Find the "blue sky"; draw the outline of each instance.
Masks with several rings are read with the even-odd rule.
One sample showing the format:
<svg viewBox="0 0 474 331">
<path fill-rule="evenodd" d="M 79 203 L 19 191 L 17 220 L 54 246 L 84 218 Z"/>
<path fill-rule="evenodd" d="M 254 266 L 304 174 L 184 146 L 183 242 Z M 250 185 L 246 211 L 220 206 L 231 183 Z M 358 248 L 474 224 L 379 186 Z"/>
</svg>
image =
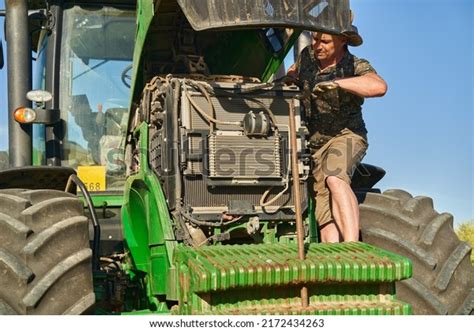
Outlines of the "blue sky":
<svg viewBox="0 0 474 331">
<path fill-rule="evenodd" d="M 369 151 L 365 161 L 381 166 L 387 170 L 387 175 L 380 184 L 380 188 L 404 188 L 413 194 L 432 196 L 436 210 L 440 212 L 449 211 L 455 216 L 455 223 L 474 218 L 473 201 L 474 178 L 473 151 L 473 105 L 473 44 L 474 46 L 473 0 L 352 0 L 351 4 L 355 14 L 355 22 L 366 42 L 360 47 L 351 50 L 357 55 L 369 59 L 379 73 L 388 82 L 389 90 L 385 98 L 365 100 L 364 115 L 369 132 Z"/>
<path fill-rule="evenodd" d="M 389 91 L 384 98 L 365 100 L 364 115 L 369 133 L 369 151 L 364 161 L 383 167 L 388 173 L 378 186 L 383 190 L 390 188 L 402 188 L 415 195 L 425 195 L 433 198 L 435 209 L 441 212 L 449 212 L 454 215 L 455 223 L 474 219 L 474 179 L 473 92 L 474 0 L 352 0 L 351 5 L 355 14 L 355 23 L 364 38 L 364 45 L 350 50 L 356 55 L 368 59 L 389 85 Z M 6 69 L 0 70 L 0 151 L 7 148 L 6 90 Z M 1 0 L 0 8 L 5 8 Z M 4 20 L 0 19 L 0 28 Z"/>
<path fill-rule="evenodd" d="M 368 59 L 378 72 L 388 83 L 389 89 L 384 98 L 366 99 L 363 112 L 369 134 L 369 149 L 364 162 L 380 166 L 388 172 L 377 186 L 383 190 L 394 188 L 404 189 L 414 195 L 425 195 L 433 198 L 435 210 L 453 213 L 455 224 L 474 219 L 473 197 L 474 179 L 473 148 L 474 144 L 473 129 L 473 91 L 473 44 L 474 17 L 472 0 L 351 0 L 351 6 L 355 15 L 354 23 L 365 40 L 362 46 L 350 49 L 353 54 Z"/>
<path fill-rule="evenodd" d="M 473 149 L 474 144 L 473 127 L 474 120 L 473 87 L 474 5 L 472 0 L 352 0 L 351 4 L 355 13 L 355 22 L 366 40 L 363 46 L 352 50 L 357 56 L 368 58 L 388 83 L 389 91 L 384 98 L 366 100 L 364 114 L 369 132 L 369 152 L 365 161 L 381 166 L 387 170 L 387 175 L 381 183 L 381 188 L 404 188 L 413 194 L 432 196 L 435 208 L 440 212 L 447 211 L 454 214 L 456 223 L 474 218 L 474 178 Z"/>
</svg>

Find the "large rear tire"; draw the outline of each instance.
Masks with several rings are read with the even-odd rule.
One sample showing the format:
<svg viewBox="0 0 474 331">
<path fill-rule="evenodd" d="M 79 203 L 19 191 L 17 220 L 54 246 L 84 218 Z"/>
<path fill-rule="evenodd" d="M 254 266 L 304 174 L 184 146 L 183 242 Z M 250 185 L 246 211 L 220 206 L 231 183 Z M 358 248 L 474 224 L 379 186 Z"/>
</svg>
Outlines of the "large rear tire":
<svg viewBox="0 0 474 331">
<path fill-rule="evenodd" d="M 439 214 L 433 208 L 432 199 L 427 197 L 412 197 L 409 193 L 399 190 L 389 190 L 381 194 L 373 193 L 359 194 L 360 203 L 361 236 L 363 241 L 410 258 L 413 263 L 413 278 L 396 283 L 398 299 L 412 304 L 414 314 L 472 314 L 474 306 L 474 270 L 471 264 L 470 257 L 471 247 L 465 242 L 460 241 L 453 229 L 453 218 L 451 214 L 445 213 Z"/>
<path fill-rule="evenodd" d="M 0 314 L 80 314 L 85 312 L 96 302 L 93 290 L 91 260 L 92 252 L 89 246 L 88 219 L 84 215 L 82 202 L 75 195 L 55 190 L 36 190 L 9 189 L 0 191 Z"/>
</svg>

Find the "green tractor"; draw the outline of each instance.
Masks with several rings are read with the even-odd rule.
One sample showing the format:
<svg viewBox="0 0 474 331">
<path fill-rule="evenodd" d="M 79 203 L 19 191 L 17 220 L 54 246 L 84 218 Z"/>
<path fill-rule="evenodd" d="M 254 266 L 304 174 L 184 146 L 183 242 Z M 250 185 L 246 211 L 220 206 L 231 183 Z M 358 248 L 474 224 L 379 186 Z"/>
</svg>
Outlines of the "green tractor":
<svg viewBox="0 0 474 331">
<path fill-rule="evenodd" d="M 411 314 L 471 314 L 474 308 L 473 271 L 469 258 L 471 248 L 457 238 L 452 229 L 452 215 L 434 212 L 431 198 L 413 197 L 400 189 L 381 192 L 373 187 L 384 175 L 383 169 L 362 164 L 353 179 L 353 187 L 360 200 L 362 243 L 319 244 L 310 187 L 310 159 L 306 146 L 306 111 L 303 90 L 272 78 L 303 30 L 338 32 L 345 30 L 350 21 L 349 1 L 299 0 L 215 0 L 65 1 L 7 1 L 6 16 L 9 92 L 9 168 L 0 172 L 0 314 L 145 314 Z M 36 51 L 36 74 L 31 76 L 31 47 Z M 298 235 L 305 243 L 298 247 Z"/>
</svg>

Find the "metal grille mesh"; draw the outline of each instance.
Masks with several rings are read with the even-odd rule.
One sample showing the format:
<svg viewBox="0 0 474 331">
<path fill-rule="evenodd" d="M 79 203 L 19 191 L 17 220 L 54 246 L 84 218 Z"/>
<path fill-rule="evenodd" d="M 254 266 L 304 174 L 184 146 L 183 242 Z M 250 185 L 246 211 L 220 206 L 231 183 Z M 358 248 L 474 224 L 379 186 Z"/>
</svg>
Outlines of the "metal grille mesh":
<svg viewBox="0 0 474 331">
<path fill-rule="evenodd" d="M 190 136 L 189 139 L 189 144 L 190 152 L 193 153 L 202 153 L 202 142 L 204 140 L 200 137 L 194 136 Z M 203 172 L 203 163 L 200 161 L 190 161 L 188 164 L 188 168 L 190 173 L 193 174 L 202 174 Z"/>
<path fill-rule="evenodd" d="M 210 177 L 254 178 L 273 178 L 281 176 L 281 162 L 279 140 L 277 136 L 265 138 L 253 138 L 243 135 L 234 134 L 228 135 L 213 134 L 209 138 L 209 171 Z"/>
<path fill-rule="evenodd" d="M 231 186 L 214 187 L 208 186 L 203 179 L 187 177 L 184 181 L 184 187 L 186 194 L 184 203 L 193 207 L 227 207 L 230 200 L 237 200 L 248 201 L 255 206 L 260 206 L 259 199 L 267 188 L 266 187 L 252 186 L 245 187 Z M 269 206 L 273 206 L 294 207 L 294 201 L 291 196 L 292 184 L 290 187 L 279 199 Z M 306 207 L 306 186 L 303 182 L 300 186 L 301 192 L 305 192 L 302 195 L 302 205 Z M 267 197 L 267 201 L 273 198 L 283 187 L 275 187 Z"/>
</svg>

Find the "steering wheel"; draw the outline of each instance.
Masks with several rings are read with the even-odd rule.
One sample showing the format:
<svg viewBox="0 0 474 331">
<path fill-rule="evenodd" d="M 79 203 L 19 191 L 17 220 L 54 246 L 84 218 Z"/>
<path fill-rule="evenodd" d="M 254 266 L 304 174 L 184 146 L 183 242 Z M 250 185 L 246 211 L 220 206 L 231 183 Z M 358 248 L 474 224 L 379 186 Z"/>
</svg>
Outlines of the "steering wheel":
<svg viewBox="0 0 474 331">
<path fill-rule="evenodd" d="M 132 78 L 131 73 L 133 66 L 131 63 L 130 65 L 126 66 L 121 75 L 121 80 L 124 85 L 129 88 L 131 87 L 131 82 Z"/>
</svg>

